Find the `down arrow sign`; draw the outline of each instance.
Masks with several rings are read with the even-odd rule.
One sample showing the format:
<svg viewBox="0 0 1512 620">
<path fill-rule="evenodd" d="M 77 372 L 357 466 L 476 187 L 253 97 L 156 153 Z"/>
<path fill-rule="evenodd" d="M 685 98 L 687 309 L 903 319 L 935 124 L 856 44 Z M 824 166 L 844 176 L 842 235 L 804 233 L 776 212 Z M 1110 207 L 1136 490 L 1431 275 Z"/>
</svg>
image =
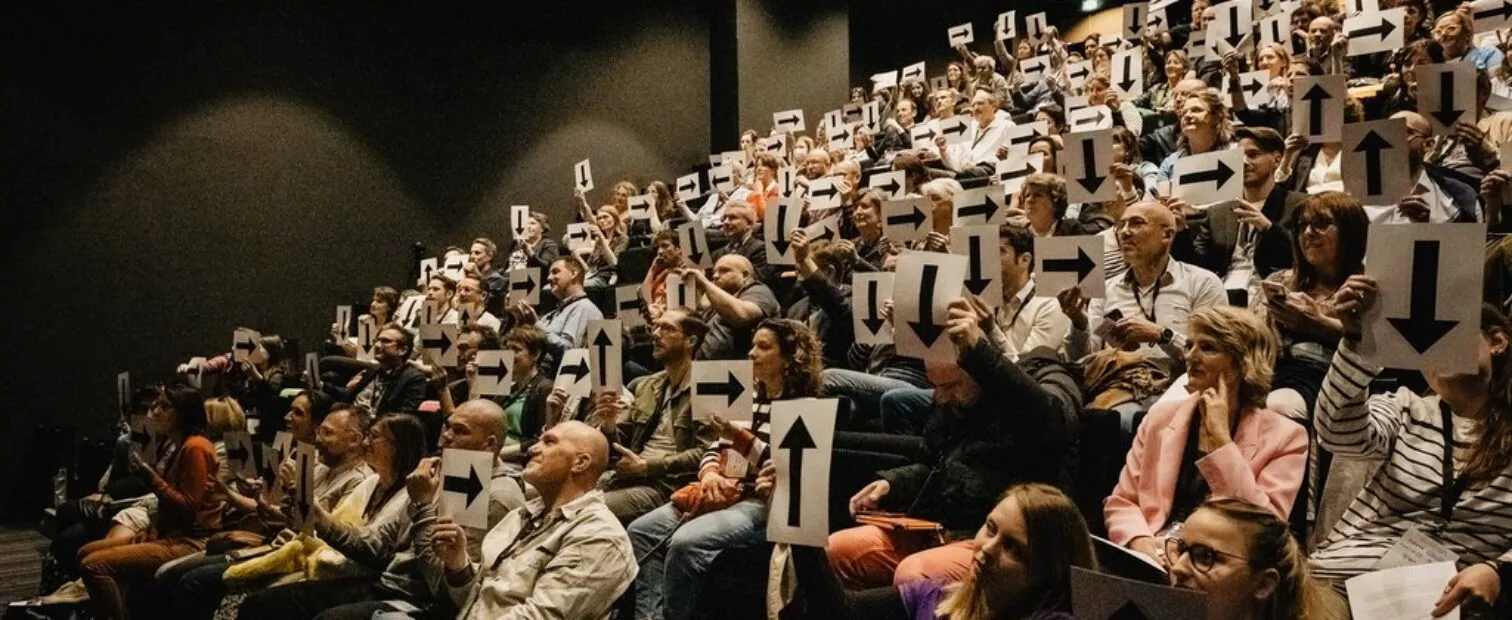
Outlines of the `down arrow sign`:
<svg viewBox="0 0 1512 620">
<path fill-rule="evenodd" d="M 972 236 L 968 238 L 969 263 L 970 261 L 969 278 L 963 283 L 973 295 L 981 295 L 993 281 L 982 277 L 982 252 L 980 236 Z"/>
<path fill-rule="evenodd" d="M 908 322 L 918 336 L 925 347 L 932 347 L 942 332 L 942 328 L 933 322 L 933 305 L 934 291 L 938 273 L 938 265 L 924 265 L 921 275 L 918 302 L 918 310 L 919 320 Z"/>
<path fill-rule="evenodd" d="M 1387 320 L 1420 355 L 1424 354 L 1442 339 L 1447 333 L 1458 325 L 1460 321 L 1441 321 L 1436 318 L 1438 271 L 1440 255 L 1440 240 L 1418 240 L 1414 242 L 1410 295 L 1409 317 L 1403 318 L 1388 318 Z"/>
<path fill-rule="evenodd" d="M 786 254 L 788 248 L 791 244 L 788 238 L 786 223 L 788 209 L 780 204 L 776 206 L 777 230 L 771 242 L 770 242 L 778 254 Z"/>
<path fill-rule="evenodd" d="M 885 322 L 878 313 L 878 304 L 879 282 L 876 280 L 871 280 L 867 282 L 867 291 L 866 295 L 868 311 L 868 317 L 861 319 L 862 324 L 873 334 L 877 334 L 883 326 Z"/>
<path fill-rule="evenodd" d="M 1457 110 L 1455 105 L 1454 80 L 1455 74 L 1451 71 L 1446 71 L 1440 74 L 1440 85 L 1441 109 L 1430 114 L 1445 127 L 1452 128 L 1464 113 L 1464 110 Z"/>
<path fill-rule="evenodd" d="M 1096 175 L 1097 166 L 1094 140 L 1089 139 L 1082 140 L 1084 171 L 1084 177 L 1076 180 L 1088 193 L 1095 193 L 1103 184 L 1106 177 Z"/>
</svg>

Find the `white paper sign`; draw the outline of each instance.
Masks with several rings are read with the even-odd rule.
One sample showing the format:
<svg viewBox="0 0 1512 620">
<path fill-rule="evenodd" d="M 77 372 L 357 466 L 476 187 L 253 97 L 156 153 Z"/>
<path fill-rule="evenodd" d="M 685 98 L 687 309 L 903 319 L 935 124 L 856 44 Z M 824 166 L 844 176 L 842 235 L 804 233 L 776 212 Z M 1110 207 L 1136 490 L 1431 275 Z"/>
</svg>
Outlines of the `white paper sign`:
<svg viewBox="0 0 1512 620">
<path fill-rule="evenodd" d="M 892 324 L 883 319 L 882 306 L 892 298 L 894 274 L 886 272 L 853 272 L 852 305 L 855 340 L 857 344 L 868 345 L 890 344 L 894 341 Z"/>
<path fill-rule="evenodd" d="M 1015 16 L 1016 11 L 1009 11 L 1000 13 L 996 21 L 996 36 L 997 40 L 1009 40 L 1017 37 L 1017 26 Z"/>
<path fill-rule="evenodd" d="M 507 304 L 512 305 L 523 300 L 527 305 L 535 306 L 540 304 L 541 286 L 541 268 L 526 267 L 509 271 L 509 286 L 506 297 Z"/>
<path fill-rule="evenodd" d="M 1085 61 L 1073 62 L 1068 63 L 1067 68 L 1067 77 L 1072 88 L 1079 90 L 1084 88 L 1087 80 L 1092 75 L 1093 71 L 1092 61 L 1086 59 Z"/>
<path fill-rule="evenodd" d="M 575 187 L 582 191 L 590 191 L 594 189 L 594 185 L 591 168 L 591 161 L 586 159 L 574 165 L 574 173 Z"/>
<path fill-rule="evenodd" d="M 1448 136 L 1455 134 L 1454 125 L 1461 121 L 1476 124 L 1479 119 L 1476 96 L 1477 69 L 1470 63 L 1423 64 L 1416 67 L 1418 113 L 1430 121 L 1435 136 Z"/>
<path fill-rule="evenodd" d="M 616 303 L 614 317 L 618 320 L 627 328 L 647 324 L 641 311 L 641 300 L 640 296 L 641 284 L 630 284 L 616 287 L 615 292 Z"/>
<path fill-rule="evenodd" d="M 926 74 L 926 63 L 921 61 L 907 66 L 901 69 L 899 76 L 900 81 L 905 84 L 924 81 Z"/>
<path fill-rule="evenodd" d="M 1367 246 L 1366 273 L 1375 278 L 1379 287 L 1378 301 L 1365 317 L 1361 352 L 1374 364 L 1390 368 L 1433 370 L 1446 373 L 1474 373 L 1477 362 L 1472 352 L 1478 348 L 1480 303 L 1464 303 L 1464 295 L 1474 293 L 1478 301 L 1484 275 L 1485 223 L 1467 224 L 1398 224 L 1370 226 Z"/>
<path fill-rule="evenodd" d="M 1250 36 L 1254 12 L 1251 0 L 1230 0 L 1214 7 L 1215 18 L 1206 29 L 1206 44 L 1222 55 L 1241 47 L 1245 38 Z"/>
<path fill-rule="evenodd" d="M 440 514 L 450 518 L 463 527 L 486 530 L 489 526 L 488 519 L 490 492 L 495 454 L 491 452 L 448 448 L 442 451 L 441 466 L 442 483 L 440 497 Z"/>
<path fill-rule="evenodd" d="M 868 180 L 868 187 L 881 190 L 885 200 L 895 200 L 902 199 L 906 193 L 905 173 L 901 170 L 872 174 Z"/>
<path fill-rule="evenodd" d="M 351 305 L 341 305 L 336 307 L 336 318 L 335 322 L 337 326 L 338 337 L 343 340 L 350 337 L 351 324 L 353 308 Z"/>
<path fill-rule="evenodd" d="M 1020 71 L 1024 76 L 1025 80 L 1030 83 L 1039 81 L 1044 78 L 1044 72 L 1051 68 L 1051 60 L 1049 55 L 1041 55 L 1022 60 L 1019 67 Z"/>
<path fill-rule="evenodd" d="M 568 392 L 569 396 L 583 398 L 590 396 L 592 387 L 591 379 L 590 350 L 586 348 L 576 348 L 565 351 L 554 381 L 554 389 L 562 389 Z"/>
<path fill-rule="evenodd" d="M 316 447 L 312 444 L 298 441 L 294 456 L 297 475 L 291 519 L 301 532 L 306 533 L 313 531 L 312 510 L 316 500 L 314 471 L 318 460 Z"/>
<path fill-rule="evenodd" d="M 1144 81 L 1144 51 L 1142 47 L 1117 52 L 1111 60 L 1113 73 L 1111 80 L 1113 88 L 1123 95 L 1125 100 L 1137 98 L 1143 95 L 1145 90 Z"/>
<path fill-rule="evenodd" d="M 1172 173 L 1174 195 L 1196 206 L 1243 198 L 1243 181 L 1244 155 L 1240 149 L 1226 149 L 1177 159 Z"/>
<path fill-rule="evenodd" d="M 1044 121 L 1036 121 L 1029 123 L 1021 124 L 1006 128 L 1004 135 L 1004 144 L 1009 147 L 1010 153 L 1015 152 L 1028 153 L 1029 144 L 1036 138 L 1048 135 L 1048 127 Z"/>
<path fill-rule="evenodd" d="M 243 328 L 234 329 L 233 340 L 233 359 L 237 362 L 253 362 L 257 357 L 258 343 L 262 336 L 254 330 Z"/>
<path fill-rule="evenodd" d="M 1271 79 L 1268 71 L 1262 70 L 1241 74 L 1237 87 L 1243 94 L 1246 106 L 1252 110 L 1271 105 L 1274 99 L 1274 95 L 1268 87 Z"/>
<path fill-rule="evenodd" d="M 1094 203 L 1116 199 L 1117 185 L 1112 179 L 1111 170 L 1113 162 L 1113 129 L 1101 129 L 1093 131 L 1072 133 L 1065 136 L 1066 148 L 1062 154 L 1063 176 L 1066 180 L 1068 201 L 1072 203 Z"/>
<path fill-rule="evenodd" d="M 311 389 L 318 390 L 322 389 L 322 381 L 320 376 L 319 363 L 319 354 L 314 352 L 306 353 L 305 360 L 305 373 L 308 380 L 308 384 Z"/>
<path fill-rule="evenodd" d="M 776 131 L 782 133 L 793 133 L 805 131 L 806 127 L 803 109 L 794 109 L 785 111 L 777 112 L 773 114 L 773 123 Z"/>
<path fill-rule="evenodd" d="M 477 367 L 477 375 L 472 387 L 476 394 L 480 396 L 507 396 L 511 394 L 513 384 L 512 369 L 514 362 L 514 352 L 507 350 L 478 350 L 474 362 Z"/>
<path fill-rule="evenodd" d="M 1047 26 L 1047 18 L 1046 13 L 1041 12 L 1029 15 L 1025 19 L 1026 31 L 1031 40 L 1037 44 L 1044 42 Z"/>
<path fill-rule="evenodd" d="M 1003 301 L 1003 284 L 1001 276 L 1001 256 L 999 250 L 999 226 L 988 224 L 983 225 L 957 226 L 950 229 L 951 252 L 968 258 L 968 267 L 964 284 L 966 291 L 979 297 L 988 307 L 999 308 Z"/>
<path fill-rule="evenodd" d="M 901 356 L 935 360 L 941 362 L 950 362 L 958 359 L 954 342 L 944 333 L 949 303 L 961 298 L 965 276 L 969 266 L 967 257 L 933 252 L 911 252 L 897 257 L 894 284 L 894 325 L 897 354 Z"/>
<path fill-rule="evenodd" d="M 1207 594 L 1199 591 L 1153 584 L 1075 567 L 1071 568 L 1072 610 L 1076 618 L 1099 619 L 1147 618 L 1162 620 L 1208 620 Z"/>
<path fill-rule="evenodd" d="M 946 119 L 941 119 L 938 123 L 937 132 L 946 138 L 947 144 L 952 145 L 958 145 L 966 142 L 968 130 L 966 117 L 961 115 L 957 115 Z"/>
<path fill-rule="evenodd" d="M 1346 124 L 1343 129 L 1343 147 L 1340 165 L 1345 190 L 1366 205 L 1395 205 L 1413 189 L 1416 179 L 1410 173 L 1408 134 L 1404 119 L 1384 119 L 1376 121 Z"/>
<path fill-rule="evenodd" d="M 421 325 L 419 331 L 418 344 L 421 350 L 436 363 L 449 368 L 457 367 L 457 351 L 458 327 L 454 324 Z"/>
<path fill-rule="evenodd" d="M 667 276 L 665 284 L 667 298 L 666 303 L 667 309 L 676 309 L 697 312 L 701 306 L 696 282 L 691 279 L 684 279 L 680 274 L 672 273 Z"/>
<path fill-rule="evenodd" d="M 530 207 L 527 205 L 512 205 L 510 208 L 510 218 L 512 238 L 518 242 L 524 241 L 526 234 L 526 228 L 530 215 Z"/>
<path fill-rule="evenodd" d="M 677 181 L 676 187 L 678 196 L 685 201 L 691 201 L 696 199 L 701 195 L 700 176 L 697 172 L 696 173 L 680 176 Z"/>
<path fill-rule="evenodd" d="M 357 346 L 358 352 L 356 359 L 360 361 L 370 361 L 374 360 L 373 350 L 381 327 L 376 325 L 372 317 L 365 315 L 358 322 Z"/>
<path fill-rule="evenodd" d="M 117 375 L 117 379 L 116 383 L 118 399 L 118 410 L 124 413 L 130 410 L 131 398 L 130 372 L 122 372 Z"/>
<path fill-rule="evenodd" d="M 822 240 L 831 241 L 839 239 L 840 213 L 835 214 L 825 217 L 811 224 L 803 229 L 810 243 Z"/>
<path fill-rule="evenodd" d="M 728 421 L 735 420 L 750 421 L 752 417 L 755 390 L 751 360 L 715 361 L 700 361 L 692 362 L 691 373 L 692 389 L 691 406 L 693 419 L 703 422 L 716 415 Z"/>
<path fill-rule="evenodd" d="M 1512 0 L 1478 0 L 1471 3 L 1471 12 L 1473 19 L 1473 29 L 1476 34 L 1488 33 L 1503 29 L 1512 28 Z"/>
<path fill-rule="evenodd" d="M 841 205 L 841 198 L 836 184 L 837 177 L 825 177 L 809 181 L 808 199 L 810 210 L 818 210 L 836 208 Z"/>
<path fill-rule="evenodd" d="M 1000 225 L 1006 219 L 1007 201 L 1001 187 L 991 185 L 958 192 L 954 200 L 954 210 L 952 221 L 955 226 L 964 226 L 985 224 Z M 1003 162 L 999 162 L 1000 168 Z"/>
<path fill-rule="evenodd" d="M 897 243 L 905 243 L 924 240 L 933 229 L 933 203 L 927 198 L 920 197 L 901 200 L 883 201 L 881 212 L 885 235 L 891 240 Z"/>
<path fill-rule="evenodd" d="M 735 187 L 735 178 L 733 170 L 729 165 L 721 165 L 713 167 L 709 170 L 708 175 L 711 187 L 719 191 L 729 193 L 734 191 Z"/>
<path fill-rule="evenodd" d="M 783 199 L 767 207 L 764 216 L 763 229 L 767 262 L 771 265 L 795 265 L 795 258 L 791 244 L 792 232 L 797 229 L 800 223 L 802 214 L 802 202 L 796 199 Z"/>
<path fill-rule="evenodd" d="M 1429 618 L 1438 601 L 1445 593 L 1444 589 L 1458 572 L 1455 561 L 1396 568 L 1362 574 L 1346 580 L 1350 611 L 1354 620 L 1393 620 Z M 1460 609 L 1456 608 L 1436 620 L 1459 620 Z"/>
<path fill-rule="evenodd" d="M 1104 298 L 1106 280 L 1103 262 L 1100 258 L 1104 249 L 1104 239 L 1095 235 L 1065 237 L 1043 237 L 1035 239 L 1034 254 L 1035 295 L 1041 297 L 1054 297 L 1062 291 L 1079 286 L 1083 296 L 1089 298 Z"/>
<path fill-rule="evenodd" d="M 895 70 L 879 73 L 870 77 L 873 84 L 873 92 L 880 90 L 894 88 L 898 85 L 899 72 Z"/>
<path fill-rule="evenodd" d="M 709 248 L 706 233 L 703 227 L 696 222 L 688 222 L 678 227 L 679 246 L 687 265 L 706 269 L 713 266 L 712 252 Z"/>
<path fill-rule="evenodd" d="M 256 449 L 250 434 L 246 431 L 240 430 L 223 432 L 223 438 L 227 458 L 228 470 L 238 477 L 243 479 L 257 477 Z"/>
<path fill-rule="evenodd" d="M 420 260 L 418 284 L 421 288 L 425 287 L 433 275 L 440 271 L 439 259 L 433 257 Z"/>
<path fill-rule="evenodd" d="M 1405 8 L 1395 8 L 1346 18 L 1343 25 L 1343 31 L 1349 39 L 1347 56 L 1355 56 L 1394 51 L 1404 46 L 1405 29 L 1403 25 L 1405 20 Z"/>
<path fill-rule="evenodd" d="M 1347 95 L 1345 75 L 1325 75 L 1321 76 L 1300 76 L 1294 79 L 1291 98 L 1292 116 L 1292 132 L 1301 134 L 1312 142 L 1337 142 L 1341 140 L 1344 120 L 1343 107 Z"/>
<path fill-rule="evenodd" d="M 771 411 L 771 455 L 776 468 L 776 476 L 767 523 L 767 540 L 774 542 L 819 547 L 826 546 L 829 533 L 829 514 L 828 507 L 831 454 L 839 404 L 838 399 L 798 399 L 772 402 Z"/>
<path fill-rule="evenodd" d="M 589 321 L 585 334 L 585 340 L 589 354 L 590 371 L 592 389 L 595 394 L 609 391 L 617 393 L 623 388 L 622 375 L 622 338 L 621 323 L 613 320 Z"/>
<path fill-rule="evenodd" d="M 1079 108 L 1067 114 L 1067 121 L 1070 128 L 1075 132 L 1104 129 L 1110 129 L 1114 126 L 1113 111 L 1105 105 L 1099 105 Z"/>
<path fill-rule="evenodd" d="M 1123 9 L 1122 30 L 1123 37 L 1127 40 L 1137 40 L 1142 36 L 1149 17 L 1149 2 L 1136 2 L 1124 5 Z"/>
<path fill-rule="evenodd" d="M 285 461 L 290 460 L 294 452 L 294 440 L 292 434 L 286 431 L 278 431 L 275 435 L 271 448 L 270 469 L 275 469 L 281 465 Z"/>
<path fill-rule="evenodd" d="M 951 47 L 970 44 L 974 41 L 973 25 L 969 22 L 948 29 L 948 40 Z"/>
<path fill-rule="evenodd" d="M 1290 51 L 1291 21 L 1291 11 L 1285 13 L 1273 15 L 1260 20 L 1257 27 L 1259 35 L 1258 43 L 1262 46 L 1268 44 L 1278 44 Z"/>
<path fill-rule="evenodd" d="M 592 234 L 589 229 L 590 224 L 586 222 L 568 223 L 565 237 L 567 242 L 568 250 L 574 252 L 581 250 L 591 250 L 594 245 Z"/>
</svg>

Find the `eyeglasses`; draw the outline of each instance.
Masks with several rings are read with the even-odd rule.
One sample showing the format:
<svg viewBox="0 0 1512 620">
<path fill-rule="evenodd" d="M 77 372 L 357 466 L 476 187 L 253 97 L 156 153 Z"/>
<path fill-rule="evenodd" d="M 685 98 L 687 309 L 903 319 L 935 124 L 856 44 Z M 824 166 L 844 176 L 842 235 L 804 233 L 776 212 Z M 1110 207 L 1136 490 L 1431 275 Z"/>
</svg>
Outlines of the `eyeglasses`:
<svg viewBox="0 0 1512 620">
<path fill-rule="evenodd" d="M 1166 559 L 1169 564 L 1173 564 L 1183 555 L 1187 556 L 1194 568 L 1200 572 L 1206 573 L 1212 569 L 1219 556 L 1224 556 L 1247 562 L 1248 558 L 1217 550 L 1207 545 L 1199 543 L 1190 543 L 1180 538 L 1173 537 L 1165 539 L 1165 549 Z"/>
<path fill-rule="evenodd" d="M 1295 227 L 1296 231 L 1300 232 L 1310 228 L 1318 232 L 1324 232 L 1330 230 L 1335 226 L 1335 222 L 1332 218 L 1322 217 L 1307 219 L 1299 219 L 1295 221 Z"/>
</svg>

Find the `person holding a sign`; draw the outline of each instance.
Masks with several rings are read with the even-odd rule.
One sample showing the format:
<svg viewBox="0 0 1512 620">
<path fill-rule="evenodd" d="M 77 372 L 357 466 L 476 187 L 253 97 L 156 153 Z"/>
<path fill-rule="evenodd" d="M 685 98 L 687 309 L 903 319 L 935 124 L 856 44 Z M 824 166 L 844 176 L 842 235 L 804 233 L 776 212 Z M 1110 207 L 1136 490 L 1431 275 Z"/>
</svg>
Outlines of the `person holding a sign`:
<svg viewBox="0 0 1512 620">
<path fill-rule="evenodd" d="M 449 311 L 442 322 L 483 326 L 496 330 L 500 329 L 502 324 L 499 318 L 487 310 L 489 294 L 483 281 L 477 277 L 464 275 L 456 284 L 456 307 Z"/>
<path fill-rule="evenodd" d="M 546 214 L 538 211 L 531 211 L 526 219 L 524 236 L 514 240 L 514 248 L 509 257 L 507 272 L 526 268 L 543 268 L 547 266 L 561 254 L 560 246 L 549 237 L 550 221 Z"/>
<path fill-rule="evenodd" d="M 1168 538 L 1160 551 L 1174 587 L 1207 593 L 1210 618 L 1238 618 L 1328 620 L 1347 618 L 1342 602 L 1310 574 L 1304 550 L 1291 532 L 1287 521 L 1266 508 L 1238 498 L 1215 496 L 1204 501 L 1191 516 L 1179 536 Z"/>
<path fill-rule="evenodd" d="M 857 258 L 856 271 L 883 271 L 888 259 L 900 253 L 898 246 L 885 236 L 881 213 L 882 209 L 883 197 L 879 190 L 867 189 L 859 195 L 852 210 L 852 218 L 857 230 L 857 236 L 849 241 L 855 248 Z"/>
<path fill-rule="evenodd" d="M 1235 133 L 1239 147 L 1244 152 L 1243 197 L 1241 201 L 1216 203 L 1206 210 L 1206 218 L 1196 227 L 1194 245 L 1202 249 L 1203 267 L 1226 280 L 1226 289 L 1251 291 L 1259 280 L 1292 265 L 1290 222 L 1293 214 L 1309 196 L 1276 183 L 1275 177 L 1285 146 L 1280 133 L 1267 127 L 1241 127 Z"/>
<path fill-rule="evenodd" d="M 986 90 L 975 90 L 971 99 L 971 120 L 967 125 L 966 139 L 958 145 L 949 145 L 946 135 L 937 136 L 935 144 L 940 149 L 942 163 L 962 178 L 983 177 L 993 175 L 997 161 L 996 152 L 1005 140 L 1007 129 L 1014 124 L 1009 115 L 998 108 L 1003 100 L 993 92 Z"/>
<path fill-rule="evenodd" d="M 464 274 L 475 277 L 485 284 L 488 299 L 496 303 L 507 295 L 508 280 L 506 274 L 492 264 L 498 250 L 496 243 L 487 237 L 478 237 L 473 240 L 469 247 L 468 261 L 464 266 Z M 387 323 L 386 319 L 379 324 Z"/>
<path fill-rule="evenodd" d="M 1432 38 L 1441 48 L 1447 63 L 1468 63 L 1474 65 L 1480 72 L 1491 72 L 1503 63 L 1503 52 L 1495 46 L 1476 46 L 1474 39 L 1475 31 L 1472 17 L 1469 8 L 1461 8 L 1444 13 L 1437 19 L 1432 30 Z"/>
<path fill-rule="evenodd" d="M 547 413 L 546 401 L 553 388 L 553 378 L 540 370 L 540 363 L 546 354 L 549 346 L 547 334 L 538 327 L 521 325 L 510 330 L 503 338 L 504 347 L 514 355 L 510 375 L 513 384 L 509 396 L 490 398 L 502 408 L 507 426 L 503 452 L 504 456 L 525 453 L 545 428 Z"/>
<path fill-rule="evenodd" d="M 612 207 L 607 206 L 601 208 L 595 217 L 593 224 L 585 224 L 585 228 L 591 239 L 591 246 L 573 249 L 571 253 L 586 265 L 587 271 L 585 278 L 585 287 L 590 289 L 612 286 L 617 280 L 618 255 L 628 247 L 628 240 L 623 222 Z"/>
<path fill-rule="evenodd" d="M 1174 112 L 1175 108 L 1174 93 L 1178 85 L 1186 76 L 1191 69 L 1191 62 L 1184 50 L 1175 49 L 1165 52 L 1163 67 L 1163 73 L 1165 80 L 1157 83 L 1146 89 L 1144 94 L 1135 102 L 1138 107 L 1159 112 Z"/>
<path fill-rule="evenodd" d="M 347 395 L 355 405 L 381 413 L 417 412 L 426 395 L 427 378 L 424 371 L 408 362 L 415 350 L 415 334 L 396 324 L 392 323 L 384 326 L 375 340 L 374 355 L 378 367 L 360 372 L 348 384 Z"/>
<path fill-rule="evenodd" d="M 1180 133 L 1176 150 L 1161 163 L 1161 174 L 1167 179 L 1172 179 L 1176 161 L 1181 158 L 1233 148 L 1233 123 L 1221 98 L 1210 91 L 1204 90 L 1185 97 L 1178 114 Z"/>
<path fill-rule="evenodd" d="M 1155 404 L 1139 428 L 1116 488 L 1103 505 L 1109 539 L 1161 562 L 1162 539 L 1172 535 L 1208 495 L 1234 495 L 1268 508 L 1281 519 L 1288 517 L 1303 481 L 1308 452 L 1308 433 L 1299 424 L 1263 407 L 1270 390 L 1276 351 L 1275 336 L 1269 327 L 1249 311 L 1224 306 L 1195 311 L 1190 320 L 1191 337 L 1187 355 L 1188 399 Z"/>
<path fill-rule="evenodd" d="M 777 272 L 777 268 L 767 264 L 766 244 L 755 233 L 762 220 L 751 204 L 741 200 L 732 200 L 725 205 L 723 231 L 727 240 L 726 246 L 716 254 L 716 259 L 728 255 L 740 255 L 750 263 L 755 271 L 756 279 L 764 283 L 773 280 Z"/>
<path fill-rule="evenodd" d="M 127 583 L 151 579 L 159 567 L 170 561 L 202 550 L 206 538 L 220 527 L 221 506 L 212 493 L 218 464 L 214 447 L 206 436 L 207 420 L 201 394 L 192 388 L 164 388 L 148 410 L 147 427 L 155 434 L 166 436 L 177 448 L 161 469 L 155 468 L 133 452 L 132 467 L 136 474 L 148 482 L 158 500 L 158 515 L 153 534 L 140 543 L 131 539 L 98 541 L 85 545 L 80 551 L 80 575 L 89 594 L 92 611 L 97 618 L 124 619 L 128 617 L 123 588 Z"/>
<path fill-rule="evenodd" d="M 749 349 L 755 326 L 763 319 L 780 315 L 781 308 L 770 288 L 756 280 L 753 265 L 741 255 L 726 255 L 716 260 L 713 279 L 708 278 L 701 269 L 685 268 L 680 272 L 685 281 L 696 281 L 698 290 L 707 296 L 709 307 L 702 310 L 700 315 L 709 326 L 709 333 L 701 344 L 697 358 L 711 360 L 734 359 Z"/>
<path fill-rule="evenodd" d="M 487 533 L 476 556 L 469 549 L 467 531 L 450 519 L 442 518 L 432 527 L 429 546 L 444 568 L 443 595 L 449 598 L 461 620 L 490 620 L 498 618 L 603 618 L 637 574 L 636 558 L 621 527 L 608 510 L 595 484 L 608 466 L 609 447 L 601 432 L 581 422 L 567 421 L 547 431 L 533 448 L 523 476 L 541 495 L 509 513 Z"/>
<path fill-rule="evenodd" d="M 614 394 L 601 395 L 595 402 L 593 418 L 617 421 L 617 440 L 611 448 L 620 455 L 614 466 L 615 476 L 603 486 L 605 503 L 621 522 L 626 524 L 666 503 L 676 489 L 692 481 L 704 449 L 718 439 L 715 428 L 692 417 L 690 373 L 693 355 L 709 329 L 703 320 L 682 310 L 668 310 L 652 325 L 652 358 L 663 370 L 631 381 L 627 387 L 630 396 Z"/>
<path fill-rule="evenodd" d="M 984 336 L 982 325 L 991 321 L 990 313 L 966 298 L 952 303 L 947 331 L 961 353 L 957 364 L 925 363 L 934 388 L 934 408 L 922 432 L 927 452 L 922 462 L 880 472 L 880 477 L 850 498 L 852 515 L 885 510 L 939 523 L 945 534 L 944 542 L 931 531 L 893 531 L 869 524 L 831 534 L 828 547 L 831 564 L 843 584 L 852 589 L 901 584 L 921 578 L 957 581 L 972 573 L 974 546 L 970 534 L 997 503 L 998 490 L 1028 481 L 1065 486 L 1072 475 L 1066 449 L 1072 439 L 1072 427 L 1082 405 L 1082 393 L 1066 366 L 1052 350 L 1037 349 L 1012 362 Z M 1017 404 L 1011 417 L 1000 409 L 1005 401 Z"/>
<path fill-rule="evenodd" d="M 1402 198 L 1395 209 L 1373 209 L 1372 222 L 1418 223 L 1431 222 L 1473 222 L 1481 220 L 1481 209 L 1478 199 L 1478 189 L 1461 180 L 1464 174 L 1433 161 L 1430 156 L 1439 151 L 1440 144 L 1451 142 L 1463 144 L 1463 137 L 1436 137 L 1428 120 L 1416 112 L 1399 112 L 1391 118 L 1405 120 L 1408 137 L 1408 177 L 1419 180 L 1412 193 Z M 1468 153 L 1484 153 L 1488 150 L 1481 135 L 1464 149 Z M 1473 165 L 1483 170 L 1495 167 L 1484 158 L 1496 159 L 1494 153 L 1470 156 L 1479 160 L 1483 163 Z"/>
<path fill-rule="evenodd" d="M 552 260 L 547 278 L 548 291 L 558 299 L 558 306 L 545 315 L 538 317 L 534 308 L 522 300 L 516 303 L 510 310 L 520 325 L 534 325 L 546 332 L 548 341 L 547 354 L 541 360 L 543 370 L 554 371 L 564 351 L 580 346 L 589 321 L 603 320 L 602 311 L 587 297 L 584 282 L 586 267 L 572 255 Z"/>
<path fill-rule="evenodd" d="M 765 541 L 768 497 L 755 495 L 752 485 L 760 467 L 770 461 L 769 420 L 759 418 L 757 426 L 738 425 L 714 416 L 710 421 L 722 439 L 703 454 L 699 469 L 699 481 L 680 489 L 668 503 L 635 520 L 628 528 L 637 558 L 641 558 L 642 569 L 636 580 L 637 617 L 660 617 L 669 620 L 691 619 L 703 585 L 704 574 L 722 550 L 752 546 Z M 822 391 L 820 346 L 813 334 L 801 323 L 784 319 L 768 319 L 757 328 L 749 354 L 757 390 L 758 411 L 766 401 L 818 397 Z"/>
<path fill-rule="evenodd" d="M 1336 455 L 1385 461 L 1309 560 L 1314 573 L 1340 587 L 1343 580 L 1374 570 L 1377 563 L 1397 546 L 1402 532 L 1418 534 L 1427 556 L 1455 560 L 1461 571 L 1447 586 L 1435 614 L 1442 614 L 1459 605 L 1484 606 L 1495 602 L 1498 592 L 1506 592 L 1512 549 L 1512 439 L 1512 392 L 1503 389 L 1512 379 L 1512 356 L 1508 350 L 1512 324 L 1491 304 L 1482 307 L 1476 372 L 1460 375 L 1426 371 L 1422 374 L 1435 394 L 1423 397 L 1406 388 L 1371 396 L 1366 389 L 1382 369 L 1366 361 L 1361 352 L 1362 317 L 1372 311 L 1379 294 L 1374 278 L 1357 274 L 1349 278 L 1336 296 L 1345 334 L 1328 372 L 1315 413 L 1320 445 Z"/>
</svg>

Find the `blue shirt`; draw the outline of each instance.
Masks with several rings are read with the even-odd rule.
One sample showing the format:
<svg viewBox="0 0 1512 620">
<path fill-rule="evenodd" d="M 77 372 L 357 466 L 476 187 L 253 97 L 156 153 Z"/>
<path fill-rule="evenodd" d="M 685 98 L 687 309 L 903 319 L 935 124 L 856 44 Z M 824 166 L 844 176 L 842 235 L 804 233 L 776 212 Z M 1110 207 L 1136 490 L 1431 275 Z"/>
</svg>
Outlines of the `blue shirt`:
<svg viewBox="0 0 1512 620">
<path fill-rule="evenodd" d="M 1467 52 L 1463 60 L 1474 65 L 1480 70 L 1489 72 L 1502 63 L 1504 55 L 1500 50 L 1495 47 L 1474 47 Z"/>
</svg>

